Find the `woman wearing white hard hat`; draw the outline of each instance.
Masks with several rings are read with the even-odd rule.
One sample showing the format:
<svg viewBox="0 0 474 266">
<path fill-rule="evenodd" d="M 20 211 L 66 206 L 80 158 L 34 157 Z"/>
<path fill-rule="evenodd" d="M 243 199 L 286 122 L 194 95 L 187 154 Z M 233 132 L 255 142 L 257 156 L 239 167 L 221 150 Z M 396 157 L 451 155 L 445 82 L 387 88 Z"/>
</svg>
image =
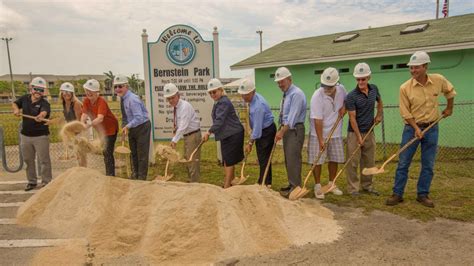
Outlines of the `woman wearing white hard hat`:
<svg viewBox="0 0 474 266">
<path fill-rule="evenodd" d="M 104 137 L 105 145 L 103 153 L 106 170 L 106 175 L 111 176 L 115 176 L 115 162 L 113 153 L 118 131 L 118 120 L 111 111 L 105 99 L 99 95 L 100 85 L 98 81 L 94 79 L 90 79 L 82 86 L 85 90 L 86 96 L 84 100 L 81 118 L 81 122 L 85 123 L 88 116 L 92 121 L 91 125 Z"/>
<path fill-rule="evenodd" d="M 244 158 L 243 148 L 244 136 L 244 129 L 239 119 L 236 114 L 234 106 L 225 94 L 222 83 L 217 79 L 211 79 L 208 83 L 208 93 L 215 102 L 212 112 L 212 117 L 213 123 L 210 129 L 203 135 L 203 141 L 207 141 L 210 135 L 214 134 L 216 140 L 221 141 L 222 162 L 224 167 L 225 176 L 223 188 L 231 187 L 231 183 L 235 176 L 234 173 L 235 164 L 241 162 Z"/>
<path fill-rule="evenodd" d="M 63 108 L 63 112 L 65 120 L 69 122 L 76 120 L 80 120 L 82 112 L 82 102 L 76 97 L 75 93 L 75 89 L 72 84 L 68 82 L 63 82 L 60 87 L 60 97 Z"/>
</svg>

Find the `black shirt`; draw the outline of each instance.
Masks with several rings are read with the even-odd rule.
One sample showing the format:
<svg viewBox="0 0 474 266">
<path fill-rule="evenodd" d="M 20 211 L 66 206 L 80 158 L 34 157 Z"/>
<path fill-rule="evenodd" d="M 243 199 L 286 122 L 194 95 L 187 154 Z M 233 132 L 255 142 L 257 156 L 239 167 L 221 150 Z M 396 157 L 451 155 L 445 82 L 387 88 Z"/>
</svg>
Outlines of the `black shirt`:
<svg viewBox="0 0 474 266">
<path fill-rule="evenodd" d="M 27 115 L 36 116 L 40 114 L 40 112 L 44 111 L 48 112 L 45 118 L 49 118 L 50 114 L 50 104 L 45 98 L 41 98 L 40 100 L 33 103 L 31 99 L 31 94 L 27 94 L 17 99 L 15 103 L 21 110 L 22 108 L 22 113 Z M 49 135 L 49 127 L 43 122 L 36 122 L 34 119 L 23 117 L 21 134 L 32 137 L 47 135 Z"/>
<path fill-rule="evenodd" d="M 374 113 L 375 103 L 381 99 L 379 91 L 376 85 L 372 84 L 368 84 L 368 95 L 363 94 L 358 87 L 353 90 L 346 96 L 345 105 L 347 111 L 356 111 L 356 120 L 360 133 L 366 133 L 370 129 L 374 122 Z M 348 132 L 354 132 L 350 122 L 348 125 Z"/>
</svg>

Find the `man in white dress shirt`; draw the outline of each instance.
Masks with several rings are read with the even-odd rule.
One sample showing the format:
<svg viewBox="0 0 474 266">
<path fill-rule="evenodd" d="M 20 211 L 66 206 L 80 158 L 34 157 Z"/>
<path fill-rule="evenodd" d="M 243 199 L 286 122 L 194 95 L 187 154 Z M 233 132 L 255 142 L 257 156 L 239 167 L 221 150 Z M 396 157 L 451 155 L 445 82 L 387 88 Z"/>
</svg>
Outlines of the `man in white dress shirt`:
<svg viewBox="0 0 474 266">
<path fill-rule="evenodd" d="M 202 138 L 200 128 L 200 120 L 197 116 L 193 106 L 188 102 L 180 98 L 179 90 L 174 84 L 169 83 L 164 86 L 164 96 L 168 102 L 174 109 L 173 115 L 174 135 L 171 141 L 171 147 L 176 148 L 176 144 L 182 137 L 184 140 L 184 154 L 186 159 L 188 159 L 192 153 L 198 146 Z M 200 155 L 200 151 L 199 149 L 193 157 L 193 162 L 187 163 L 188 173 L 191 182 L 199 182 L 200 172 L 200 167 L 199 163 Z"/>
</svg>

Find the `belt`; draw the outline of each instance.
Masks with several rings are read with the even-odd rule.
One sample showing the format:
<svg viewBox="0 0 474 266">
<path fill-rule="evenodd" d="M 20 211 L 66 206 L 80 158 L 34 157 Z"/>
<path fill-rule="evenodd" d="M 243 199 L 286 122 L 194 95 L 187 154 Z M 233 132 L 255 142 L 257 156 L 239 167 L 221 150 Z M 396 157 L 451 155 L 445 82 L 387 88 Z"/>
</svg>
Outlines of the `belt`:
<svg viewBox="0 0 474 266">
<path fill-rule="evenodd" d="M 432 122 L 421 123 L 417 123 L 417 126 L 420 128 L 424 128 L 428 127 L 434 123 L 436 122 L 434 121 L 430 121 Z"/>
<path fill-rule="evenodd" d="M 198 129 L 196 130 L 183 135 L 185 137 L 189 136 L 198 132 L 200 132 L 200 129 Z"/>
</svg>

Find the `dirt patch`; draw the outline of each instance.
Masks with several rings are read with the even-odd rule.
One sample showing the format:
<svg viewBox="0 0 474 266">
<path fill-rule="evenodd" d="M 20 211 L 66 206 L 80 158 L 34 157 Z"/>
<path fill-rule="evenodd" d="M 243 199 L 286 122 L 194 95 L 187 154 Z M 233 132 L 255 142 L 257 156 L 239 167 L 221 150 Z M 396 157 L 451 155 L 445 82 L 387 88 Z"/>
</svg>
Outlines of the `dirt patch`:
<svg viewBox="0 0 474 266">
<path fill-rule="evenodd" d="M 248 256 L 271 253 L 294 246 L 299 246 L 309 243 L 328 243 L 337 240 L 342 230 L 333 217 L 333 213 L 318 202 L 310 199 L 294 202 L 281 198 L 276 192 L 257 186 L 238 186 L 225 190 L 217 186 L 206 184 L 167 182 L 147 182 L 107 177 L 94 170 L 83 168 L 72 168 L 54 180 L 46 187 L 38 192 L 19 209 L 17 217 L 18 224 L 38 227 L 54 233 L 64 238 L 85 238 L 94 252 L 94 263 L 109 263 L 120 257 L 125 261 L 140 257 L 142 262 L 153 263 L 206 264 L 238 256 Z M 42 263 L 46 263 L 49 257 L 54 261 L 48 254 L 41 255 Z M 81 247 L 81 251 L 73 250 L 67 252 L 84 252 L 85 248 Z M 84 256 L 77 263 L 84 262 Z"/>
</svg>

